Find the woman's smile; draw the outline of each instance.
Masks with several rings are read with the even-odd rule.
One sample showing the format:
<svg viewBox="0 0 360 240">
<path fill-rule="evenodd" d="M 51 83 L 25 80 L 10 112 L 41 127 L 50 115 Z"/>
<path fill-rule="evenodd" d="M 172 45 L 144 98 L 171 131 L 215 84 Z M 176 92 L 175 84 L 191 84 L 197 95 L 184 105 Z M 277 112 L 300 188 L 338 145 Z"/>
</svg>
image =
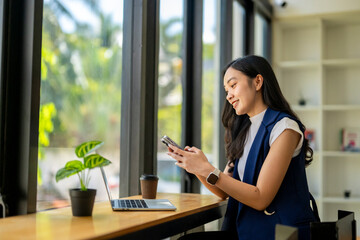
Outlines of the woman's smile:
<svg viewBox="0 0 360 240">
<path fill-rule="evenodd" d="M 236 108 L 238 105 L 238 100 L 236 100 L 231 103 L 234 109 L 236 109 Z"/>
</svg>

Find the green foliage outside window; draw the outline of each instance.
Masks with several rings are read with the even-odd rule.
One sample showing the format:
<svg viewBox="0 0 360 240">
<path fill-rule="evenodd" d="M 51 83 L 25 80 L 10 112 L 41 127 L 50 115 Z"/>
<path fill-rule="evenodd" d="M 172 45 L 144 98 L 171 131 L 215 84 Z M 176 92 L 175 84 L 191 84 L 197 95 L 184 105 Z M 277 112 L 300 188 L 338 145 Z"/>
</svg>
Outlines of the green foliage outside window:
<svg viewBox="0 0 360 240">
<path fill-rule="evenodd" d="M 47 1 L 44 6 L 42 50 L 42 62 L 41 105 L 53 103 L 57 112 L 53 118 L 54 130 L 52 136 L 56 136 L 56 138 L 50 136 L 50 147 L 72 147 L 88 138 L 111 139 L 105 146 L 110 147 L 118 147 L 120 127 L 121 81 L 122 50 L 115 37 L 121 30 L 120 26 L 112 22 L 111 18 L 97 8 L 98 3 L 91 1 L 83 1 L 99 18 L 101 28 L 100 33 L 95 34 L 92 26 L 77 21 L 60 1 Z M 58 20 L 64 16 L 70 19 L 76 27 L 76 31 L 72 33 L 64 33 Z"/>
</svg>

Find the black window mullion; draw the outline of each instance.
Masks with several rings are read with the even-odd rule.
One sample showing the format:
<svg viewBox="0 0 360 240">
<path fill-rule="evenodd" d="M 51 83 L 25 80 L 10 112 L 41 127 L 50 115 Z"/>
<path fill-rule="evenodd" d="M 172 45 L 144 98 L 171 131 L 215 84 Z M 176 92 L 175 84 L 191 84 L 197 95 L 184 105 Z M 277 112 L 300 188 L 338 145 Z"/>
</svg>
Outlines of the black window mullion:
<svg viewBox="0 0 360 240">
<path fill-rule="evenodd" d="M 159 0 L 151 0 L 147 1 L 136 0 L 132 1 L 124 1 L 123 61 L 122 70 L 122 82 L 121 133 L 120 174 L 120 196 L 126 196 L 140 194 L 139 179 L 140 175 L 144 173 L 155 174 L 157 161 L 156 152 L 157 120 L 157 102 L 158 48 L 159 3 Z"/>
<path fill-rule="evenodd" d="M 252 1 L 247 1 L 244 7 L 245 7 L 245 55 L 250 55 L 254 54 L 255 50 L 255 22 L 254 5 Z"/>
<path fill-rule="evenodd" d="M 183 46 L 183 54 L 182 58 L 183 62 L 183 70 L 182 74 L 183 94 L 182 123 L 182 145 L 196 146 L 196 147 L 201 148 L 201 130 L 202 86 L 202 47 L 203 5 L 203 1 L 184 0 L 184 23 Z M 200 183 L 196 177 L 192 174 L 182 171 L 181 190 L 183 192 L 200 192 Z"/>
<path fill-rule="evenodd" d="M 264 35 L 264 42 L 265 56 L 267 60 L 271 63 L 272 61 L 272 47 L 271 49 L 272 43 L 272 33 L 271 20 L 266 18 L 265 17 L 266 23 L 266 29 L 264 29 L 265 34 Z"/>
<path fill-rule="evenodd" d="M 36 211 L 37 167 L 38 143 L 39 106 L 40 92 L 41 48 L 42 24 L 42 16 L 43 0 L 9 0 L 3 2 L 3 19 L 2 44 L 1 67 L 1 111 L 0 161 L 2 166 L 1 192 L 8 206 L 9 215 L 17 215 L 31 213 Z"/>
<path fill-rule="evenodd" d="M 146 69 L 145 76 L 145 88 L 146 92 L 145 99 L 145 121 L 146 126 L 144 136 L 145 141 L 144 150 L 144 173 L 157 174 L 157 135 L 158 123 L 157 119 L 158 115 L 158 73 L 159 51 L 159 14 L 160 0 L 152 0 L 147 3 L 148 7 L 147 8 L 146 24 L 147 34 L 146 41 L 147 45 L 146 50 L 146 56 L 145 65 Z M 149 118 L 151 121 L 147 122 Z M 149 104 L 151 108 L 148 108 Z"/>
<path fill-rule="evenodd" d="M 273 14 L 273 8 L 268 0 L 253 0 L 253 1 L 255 5 L 256 11 L 260 13 L 267 19 L 271 19 L 271 18 Z"/>
</svg>

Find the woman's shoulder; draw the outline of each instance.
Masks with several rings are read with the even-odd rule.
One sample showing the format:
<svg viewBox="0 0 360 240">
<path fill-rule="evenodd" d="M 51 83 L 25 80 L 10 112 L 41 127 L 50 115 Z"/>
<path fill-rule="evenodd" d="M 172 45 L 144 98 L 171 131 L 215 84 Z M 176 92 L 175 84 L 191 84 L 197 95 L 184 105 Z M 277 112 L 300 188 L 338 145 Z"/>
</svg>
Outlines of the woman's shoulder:
<svg viewBox="0 0 360 240">
<path fill-rule="evenodd" d="M 283 130 L 288 129 L 293 129 L 299 132 L 301 132 L 300 129 L 298 122 L 290 117 L 291 116 L 286 116 L 278 120 L 274 126 L 273 131 L 277 129 Z"/>
<path fill-rule="evenodd" d="M 269 142 L 270 147 L 274 141 L 279 137 L 281 133 L 287 129 L 290 129 L 300 134 L 301 137 L 295 151 L 294 155 L 296 156 L 299 152 L 301 149 L 301 148 L 303 141 L 303 135 L 302 130 L 301 132 L 298 122 L 290 118 L 286 117 L 284 117 L 276 123 L 271 132 Z"/>
</svg>

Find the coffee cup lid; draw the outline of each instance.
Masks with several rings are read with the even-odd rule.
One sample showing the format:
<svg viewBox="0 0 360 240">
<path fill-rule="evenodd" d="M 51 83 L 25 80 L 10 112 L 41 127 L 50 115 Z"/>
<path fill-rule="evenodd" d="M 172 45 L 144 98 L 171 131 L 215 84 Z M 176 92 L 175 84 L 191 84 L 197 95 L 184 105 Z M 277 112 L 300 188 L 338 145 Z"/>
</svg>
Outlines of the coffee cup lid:
<svg viewBox="0 0 360 240">
<path fill-rule="evenodd" d="M 158 180 L 159 178 L 155 175 L 147 174 L 143 174 L 140 178 L 140 180 Z"/>
</svg>

